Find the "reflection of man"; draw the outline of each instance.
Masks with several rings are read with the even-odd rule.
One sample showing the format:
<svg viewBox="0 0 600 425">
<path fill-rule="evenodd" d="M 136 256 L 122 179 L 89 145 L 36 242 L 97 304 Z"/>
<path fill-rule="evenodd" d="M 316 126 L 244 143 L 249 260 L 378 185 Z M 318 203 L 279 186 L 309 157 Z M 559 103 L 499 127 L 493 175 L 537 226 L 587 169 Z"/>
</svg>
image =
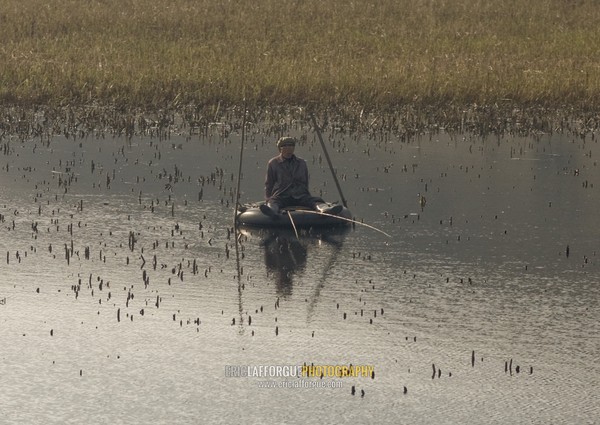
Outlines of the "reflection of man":
<svg viewBox="0 0 600 425">
<path fill-rule="evenodd" d="M 266 269 L 274 278 L 278 295 L 285 296 L 292 294 L 294 276 L 304 272 L 306 266 L 309 249 L 318 249 L 317 257 L 322 257 L 323 252 L 333 252 L 323 272 L 323 276 L 318 279 L 314 276 L 310 277 L 320 282 L 319 288 L 325 280 L 341 249 L 343 240 L 349 229 L 345 228 L 339 228 L 332 230 L 328 230 L 327 234 L 303 235 L 299 240 L 293 231 L 281 229 L 269 230 L 260 244 L 264 249 Z"/>
<path fill-rule="evenodd" d="M 304 269 L 307 259 L 307 249 L 299 241 L 279 236 L 267 240 L 265 244 L 265 263 L 268 270 L 274 273 L 276 281 L 277 291 L 279 295 L 284 296 L 291 295 L 293 282 L 292 278 L 295 273 Z"/>
<path fill-rule="evenodd" d="M 265 183 L 265 195 L 266 203 L 260 206 L 261 211 L 265 214 L 274 218 L 278 217 L 279 209 L 290 206 L 304 206 L 322 212 L 332 214 L 338 214 L 342 209 L 342 205 L 328 206 L 322 198 L 312 196 L 308 190 L 309 180 L 308 168 L 305 159 L 297 157 L 294 153 L 296 141 L 293 137 L 282 137 L 276 142 L 280 153 L 268 162 L 267 173 Z"/>
</svg>

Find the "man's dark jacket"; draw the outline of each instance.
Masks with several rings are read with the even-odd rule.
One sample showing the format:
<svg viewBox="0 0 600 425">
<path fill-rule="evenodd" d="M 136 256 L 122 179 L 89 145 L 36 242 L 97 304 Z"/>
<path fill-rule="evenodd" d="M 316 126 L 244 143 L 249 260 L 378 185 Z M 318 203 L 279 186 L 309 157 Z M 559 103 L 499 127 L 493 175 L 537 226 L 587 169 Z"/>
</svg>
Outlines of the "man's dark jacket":
<svg viewBox="0 0 600 425">
<path fill-rule="evenodd" d="M 267 173 L 265 183 L 265 199 L 267 200 L 288 197 L 296 199 L 300 199 L 307 196 L 311 196 L 308 188 L 309 177 L 307 164 L 305 160 L 294 155 L 288 159 L 283 158 L 281 154 L 273 158 L 268 162 Z"/>
</svg>

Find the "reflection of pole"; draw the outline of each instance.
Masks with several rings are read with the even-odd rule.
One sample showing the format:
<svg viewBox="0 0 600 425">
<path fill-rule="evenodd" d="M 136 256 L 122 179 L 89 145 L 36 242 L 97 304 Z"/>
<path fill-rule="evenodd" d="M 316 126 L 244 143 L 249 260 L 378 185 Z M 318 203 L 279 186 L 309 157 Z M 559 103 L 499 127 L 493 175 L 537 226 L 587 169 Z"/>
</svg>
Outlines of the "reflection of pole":
<svg viewBox="0 0 600 425">
<path fill-rule="evenodd" d="M 242 234 L 237 232 L 237 225 L 236 223 L 234 232 L 235 238 L 236 266 L 237 271 L 238 289 L 238 299 L 239 317 L 240 334 L 244 332 L 243 323 L 243 312 L 242 293 L 243 289 L 242 280 L 242 269 L 240 261 L 240 243 L 239 239 Z"/>
<path fill-rule="evenodd" d="M 241 180 L 243 157 L 243 152 L 245 135 L 246 119 L 246 109 L 244 104 L 244 110 L 242 122 L 242 129 L 241 140 L 240 155 L 238 173 L 237 187 L 235 196 L 234 215 L 234 227 L 238 228 L 237 227 L 237 214 L 239 205 L 240 193 Z"/>
<path fill-rule="evenodd" d="M 316 305 L 320 297 L 320 293 L 322 288 L 323 288 L 328 277 L 331 276 L 331 270 L 336 262 L 339 254 L 341 251 L 341 247 L 342 243 L 338 244 L 331 244 L 334 251 L 327 264 L 326 267 L 324 267 L 322 275 L 318 281 L 316 288 L 308 306 L 307 317 L 307 321 L 311 320 Z M 325 239 L 326 243 L 328 241 Z"/>
<path fill-rule="evenodd" d="M 333 177 L 335 183 L 344 207 L 347 207 L 347 203 L 342 191 L 330 158 L 324 142 L 319 128 L 315 118 L 311 112 L 311 118 L 316 131 L 327 161 Z"/>
</svg>

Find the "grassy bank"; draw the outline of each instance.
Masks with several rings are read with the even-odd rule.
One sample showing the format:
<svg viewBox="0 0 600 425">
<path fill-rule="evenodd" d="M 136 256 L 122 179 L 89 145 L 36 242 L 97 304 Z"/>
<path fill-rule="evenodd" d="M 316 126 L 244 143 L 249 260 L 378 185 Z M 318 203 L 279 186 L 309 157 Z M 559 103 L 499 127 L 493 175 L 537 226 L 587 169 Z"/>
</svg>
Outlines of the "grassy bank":
<svg viewBox="0 0 600 425">
<path fill-rule="evenodd" d="M 0 103 L 6 105 L 79 105 L 93 103 L 131 107 L 238 104 L 244 99 L 256 105 L 360 105 L 369 109 L 389 111 L 406 104 L 431 105 L 513 104 L 592 109 L 600 105 L 600 57 L 596 52 L 600 42 L 600 5 L 594 0 L 534 0 L 530 3 L 519 0 L 384 0 L 380 1 L 320 0 L 89 0 L 0 0 Z"/>
</svg>

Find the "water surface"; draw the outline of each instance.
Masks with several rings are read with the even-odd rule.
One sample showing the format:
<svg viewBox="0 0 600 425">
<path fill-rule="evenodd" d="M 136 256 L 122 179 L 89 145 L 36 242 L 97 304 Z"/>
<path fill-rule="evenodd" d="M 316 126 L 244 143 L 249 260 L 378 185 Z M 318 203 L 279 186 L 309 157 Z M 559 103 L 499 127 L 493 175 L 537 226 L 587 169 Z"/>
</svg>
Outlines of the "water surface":
<svg viewBox="0 0 600 425">
<path fill-rule="evenodd" d="M 340 232 L 279 233 L 242 229 L 237 266 L 232 206 L 237 179 L 240 135 L 218 125 L 201 135 L 96 139 L 4 140 L 0 174 L 0 301 L 0 409 L 4 423 L 266 423 L 344 422 L 417 423 L 595 423 L 600 408 L 596 389 L 600 383 L 598 242 L 600 238 L 598 145 L 594 140 L 545 135 L 534 138 L 428 135 L 405 142 L 390 135 L 326 133 L 326 142 L 355 218 L 390 233 L 391 238 L 359 225 Z M 307 378 L 303 384 L 330 383 L 338 388 L 260 388 L 268 378 L 224 376 L 229 365 L 302 365 L 373 365 L 375 377 Z M 257 126 L 252 128 L 244 150 L 241 201 L 261 200 L 266 160 L 275 155 L 274 135 Z M 296 152 L 309 162 L 312 192 L 332 201 L 340 199 L 313 131 L 296 124 L 289 132 L 303 138 Z"/>
</svg>

